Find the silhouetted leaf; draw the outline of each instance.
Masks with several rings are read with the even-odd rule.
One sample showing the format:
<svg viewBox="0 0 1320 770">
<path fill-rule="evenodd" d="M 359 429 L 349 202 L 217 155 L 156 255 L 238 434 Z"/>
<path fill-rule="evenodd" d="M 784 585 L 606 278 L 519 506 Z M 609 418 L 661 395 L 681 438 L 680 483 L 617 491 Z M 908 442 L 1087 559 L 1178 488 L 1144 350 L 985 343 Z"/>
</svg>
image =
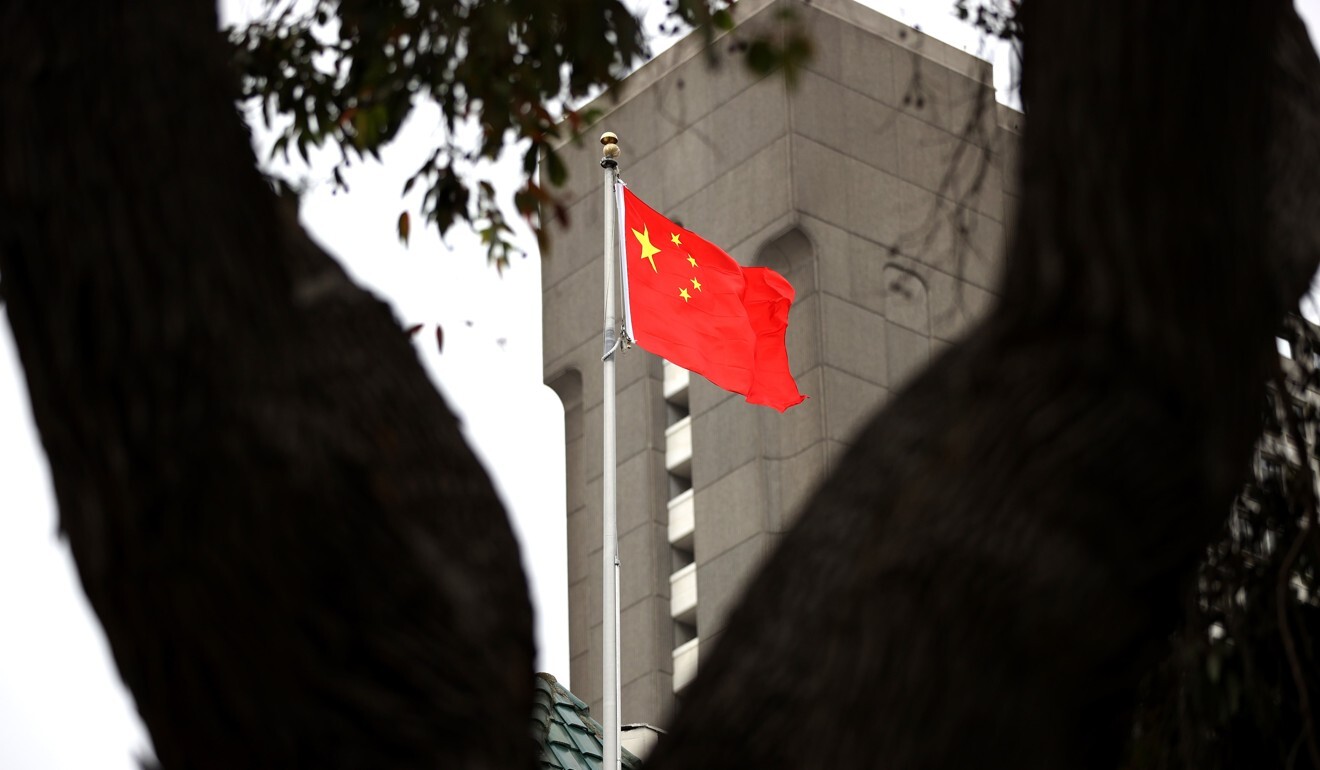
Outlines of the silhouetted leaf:
<svg viewBox="0 0 1320 770">
<path fill-rule="evenodd" d="M 562 186 L 567 179 L 568 173 L 563 161 L 559 154 L 552 149 L 545 154 L 545 164 L 548 177 L 552 185 L 557 186 Z"/>
<path fill-rule="evenodd" d="M 407 246 L 410 234 L 410 218 L 408 212 L 404 211 L 399 216 L 397 224 L 397 229 L 399 240 Z"/>
</svg>

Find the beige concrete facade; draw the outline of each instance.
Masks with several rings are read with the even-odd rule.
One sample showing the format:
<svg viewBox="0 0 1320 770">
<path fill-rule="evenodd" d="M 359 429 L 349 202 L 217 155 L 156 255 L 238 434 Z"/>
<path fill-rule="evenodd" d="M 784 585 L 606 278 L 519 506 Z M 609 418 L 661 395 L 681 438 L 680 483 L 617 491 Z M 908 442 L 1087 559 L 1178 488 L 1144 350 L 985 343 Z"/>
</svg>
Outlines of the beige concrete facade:
<svg viewBox="0 0 1320 770">
<path fill-rule="evenodd" d="M 734 36 L 777 27 L 779 9 L 789 7 L 815 38 L 816 54 L 792 88 L 778 74 L 756 79 L 733 56 L 711 70 L 697 40 L 685 40 L 627 78 L 615 100 L 597 100 L 606 115 L 593 130 L 617 132 L 622 149 L 621 178 L 652 207 L 727 250 L 744 265 L 763 264 L 783 272 L 797 291 L 787 336 L 791 367 L 808 401 L 782 415 L 715 388 L 697 375 L 667 398 L 661 360 L 634 347 L 618 358 L 618 490 L 623 722 L 663 723 L 674 701 L 676 665 L 680 684 L 718 637 L 729 607 L 815 486 L 838 460 L 856 427 L 919 367 L 957 336 L 990 302 L 1013 199 L 1014 138 L 1021 116 L 994 103 L 990 65 L 848 0 L 742 0 Z M 543 262 L 545 378 L 565 402 L 571 672 L 572 690 L 600 712 L 602 187 L 598 144 L 563 149 L 569 168 L 569 228 L 552 230 L 553 245 Z M 690 470 L 665 457 L 680 428 L 691 443 Z M 670 500 L 694 523 L 685 538 L 670 527 Z M 671 586 L 685 597 L 697 596 L 692 613 L 671 604 Z"/>
</svg>

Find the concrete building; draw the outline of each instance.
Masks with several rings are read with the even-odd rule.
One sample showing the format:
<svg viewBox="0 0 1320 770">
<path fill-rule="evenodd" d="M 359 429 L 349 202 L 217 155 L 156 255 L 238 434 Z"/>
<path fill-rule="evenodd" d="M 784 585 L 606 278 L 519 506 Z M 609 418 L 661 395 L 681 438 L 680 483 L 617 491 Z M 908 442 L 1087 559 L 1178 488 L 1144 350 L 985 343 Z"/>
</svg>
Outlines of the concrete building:
<svg viewBox="0 0 1320 770">
<path fill-rule="evenodd" d="M 791 88 L 779 74 L 757 79 L 734 55 L 710 70 L 698 39 L 687 38 L 627 78 L 616 97 L 597 100 L 605 116 L 592 130 L 617 132 L 622 149 L 621 178 L 652 207 L 725 249 L 743 264 L 772 266 L 789 279 L 797 291 L 787 338 L 791 367 L 808 401 L 781 414 L 725 392 L 634 347 L 618 357 L 618 514 L 622 572 L 620 580 L 622 721 L 661 723 L 719 635 L 732 602 L 816 485 L 844 453 L 852 433 L 906 378 L 954 339 L 989 302 L 1015 193 L 1012 170 L 1020 114 L 994 104 L 990 65 L 848 0 L 744 0 L 736 5 L 739 26 L 713 43 L 725 51 L 753 31 L 778 32 L 785 8 L 813 35 L 817 53 Z M 570 227 L 552 230 L 553 244 L 543 263 L 545 381 L 561 396 L 566 412 L 571 678 L 574 689 L 600 714 L 601 686 L 602 187 L 598 144 L 563 149 L 569 166 Z"/>
</svg>

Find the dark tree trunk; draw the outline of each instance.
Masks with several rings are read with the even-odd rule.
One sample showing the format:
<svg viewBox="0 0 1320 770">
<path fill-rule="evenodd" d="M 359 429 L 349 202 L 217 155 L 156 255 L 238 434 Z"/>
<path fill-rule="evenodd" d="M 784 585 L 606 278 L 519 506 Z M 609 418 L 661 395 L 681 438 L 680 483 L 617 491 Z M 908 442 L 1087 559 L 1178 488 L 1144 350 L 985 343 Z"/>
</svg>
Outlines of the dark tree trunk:
<svg viewBox="0 0 1320 770">
<path fill-rule="evenodd" d="M 387 307 L 351 283 L 339 267 L 309 240 L 261 180 L 234 102 L 236 91 L 210 2 L 80 3 L 14 0 L 0 10 L 0 279 L 56 489 L 61 520 L 88 594 L 165 767 L 530 767 L 534 756 L 528 731 L 533 655 L 530 605 L 514 539 L 492 487 Z"/>
<path fill-rule="evenodd" d="M 1023 196 L 998 307 L 982 325 L 903 391 L 873 420 L 747 591 L 648 766 L 657 770 L 704 768 L 1113 768 L 1125 743 L 1135 686 L 1178 617 L 1180 590 L 1243 480 L 1283 313 L 1298 302 L 1320 258 L 1320 159 L 1314 133 L 1320 126 L 1320 67 L 1289 2 L 1026 2 L 1021 17 L 1025 29 Z"/>
</svg>

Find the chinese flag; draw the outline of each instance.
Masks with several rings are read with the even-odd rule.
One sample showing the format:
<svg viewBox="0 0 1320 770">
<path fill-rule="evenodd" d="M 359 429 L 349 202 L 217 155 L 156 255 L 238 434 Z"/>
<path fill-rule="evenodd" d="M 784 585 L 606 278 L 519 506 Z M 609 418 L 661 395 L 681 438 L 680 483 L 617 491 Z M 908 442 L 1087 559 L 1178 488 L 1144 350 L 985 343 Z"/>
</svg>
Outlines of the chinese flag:
<svg viewBox="0 0 1320 770">
<path fill-rule="evenodd" d="M 787 280 L 775 271 L 762 267 L 741 268 L 727 253 L 657 213 L 621 185 L 621 231 L 626 320 L 629 336 L 641 347 L 707 379 L 721 388 L 744 395 L 749 403 L 771 406 L 781 412 L 805 400 L 790 373 L 785 340 L 789 311 L 795 292 Z"/>
</svg>

